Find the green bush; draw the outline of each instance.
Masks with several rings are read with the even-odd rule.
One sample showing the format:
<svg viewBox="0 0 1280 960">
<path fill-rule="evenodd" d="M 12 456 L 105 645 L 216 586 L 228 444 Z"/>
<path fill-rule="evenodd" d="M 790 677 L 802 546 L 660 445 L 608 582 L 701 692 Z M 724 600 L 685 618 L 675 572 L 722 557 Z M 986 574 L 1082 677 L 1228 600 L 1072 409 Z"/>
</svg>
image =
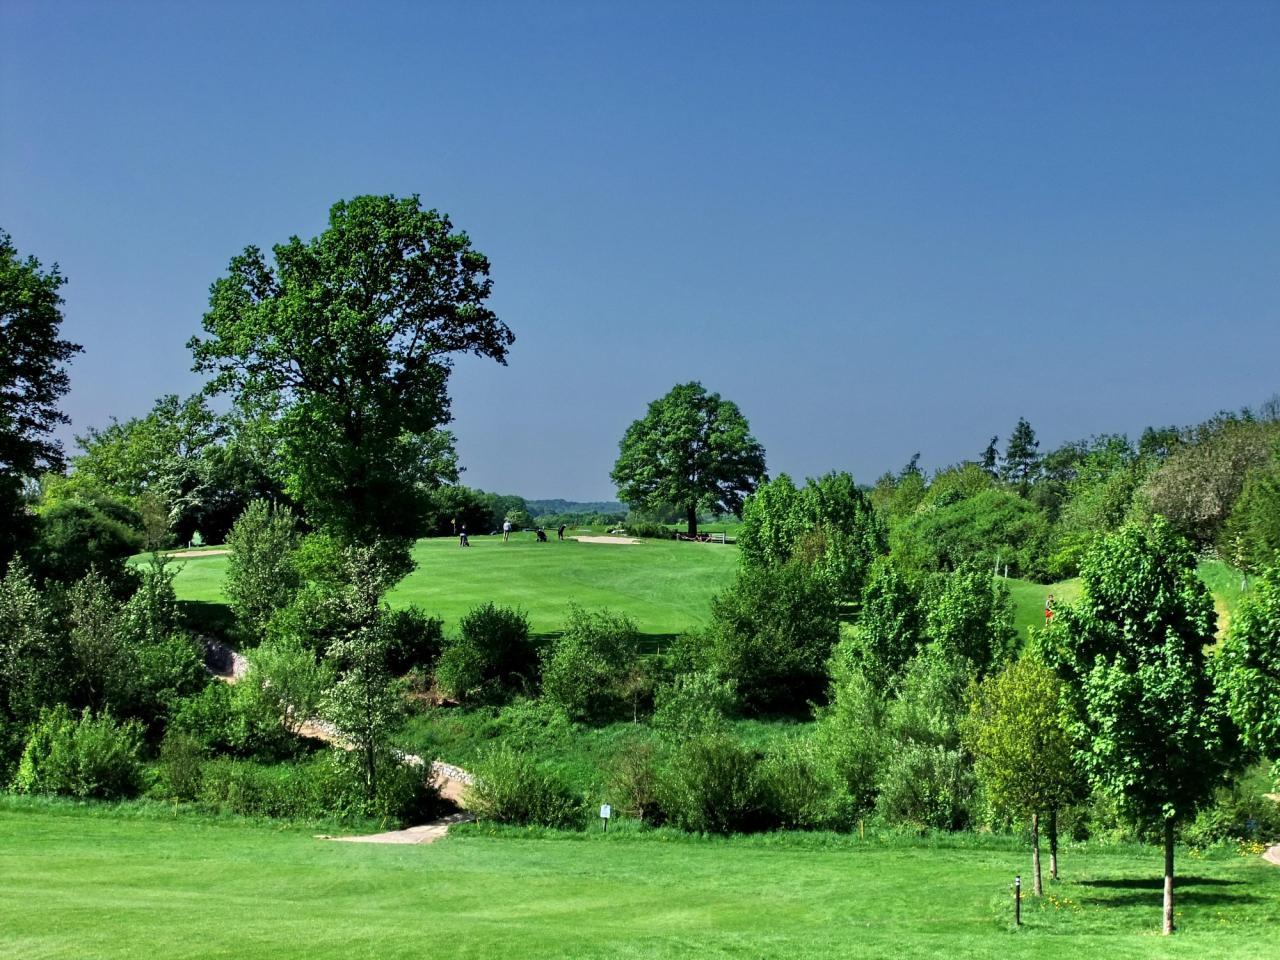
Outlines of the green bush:
<svg viewBox="0 0 1280 960">
<path fill-rule="evenodd" d="M 194 801 L 199 795 L 203 765 L 209 753 L 198 740 L 186 734 L 171 730 L 161 743 L 159 762 L 156 768 L 157 778 L 156 789 L 164 799 Z"/>
<path fill-rule="evenodd" d="M 1201 848 L 1222 841 L 1244 841 L 1270 843 L 1280 842 L 1280 804 L 1266 795 L 1272 786 L 1264 766 L 1258 765 L 1232 784 L 1217 791 L 1211 804 L 1200 810 L 1194 820 L 1182 829 L 1182 841 Z"/>
<path fill-rule="evenodd" d="M 671 682 L 658 688 L 652 725 L 666 737 L 680 741 L 723 729 L 726 717 L 736 709 L 737 701 L 734 681 L 721 679 L 708 670 L 677 674 Z"/>
<path fill-rule="evenodd" d="M 574 719 L 601 719 L 617 713 L 623 700 L 623 688 L 630 666 L 635 662 L 639 636 L 635 624 L 626 616 L 604 610 L 589 612 L 571 604 L 567 622 L 562 633 L 542 653 L 542 689 L 544 698 L 561 707 Z"/>
<path fill-rule="evenodd" d="M 444 693 L 457 700 L 476 700 L 501 696 L 527 685 L 537 673 L 537 651 L 530 639 L 527 616 L 523 612 L 489 603 L 471 610 L 460 622 L 458 635 L 446 640 L 436 668 L 436 681 Z"/>
<path fill-rule="evenodd" d="M 885 757 L 878 785 L 876 812 L 886 821 L 954 831 L 967 828 L 971 823 L 976 802 L 976 784 L 972 766 L 961 750 L 934 743 L 922 743 L 908 740 L 894 745 Z"/>
<path fill-rule="evenodd" d="M 662 821 L 658 795 L 658 773 L 657 754 L 652 744 L 641 741 L 632 741 L 627 743 L 616 753 L 610 770 L 609 789 L 609 798 L 620 814 L 647 823 L 654 824 Z"/>
<path fill-rule="evenodd" d="M 286 507 L 276 507 L 262 500 L 252 501 L 232 526 L 227 542 L 231 550 L 224 582 L 224 589 L 240 628 L 248 636 L 260 640 L 265 626 L 275 611 L 288 605 L 301 584 L 295 558 L 299 539 L 295 515 Z"/>
<path fill-rule="evenodd" d="M 430 669 L 439 657 L 443 643 L 443 620 L 437 617 L 430 617 L 414 607 L 389 612 L 386 616 L 385 629 L 387 633 L 387 666 L 394 674 L 401 675 L 415 669 Z"/>
<path fill-rule="evenodd" d="M 41 512 L 38 521 L 38 542 L 35 549 L 35 565 L 44 577 L 65 583 L 79 580 L 95 568 L 111 581 L 117 596 L 124 597 L 132 588 L 135 578 L 122 562 L 140 549 L 143 541 L 141 517 L 121 502 L 102 496 L 62 501 Z"/>
<path fill-rule="evenodd" d="M 107 713 L 94 718 L 86 709 L 78 718 L 63 705 L 43 711 L 23 750 L 14 784 L 15 789 L 22 793 L 56 794 L 80 798 L 115 799 L 134 797 L 142 786 L 142 769 L 139 757 L 141 746 L 141 727 L 133 721 L 118 725 Z"/>
<path fill-rule="evenodd" d="M 748 710 L 793 710 L 821 697 L 825 686 L 827 660 L 839 636 L 839 608 L 826 580 L 809 572 L 803 565 L 793 562 L 780 567 L 744 568 L 732 588 L 712 600 L 712 622 L 707 632 L 707 665 L 721 677 L 735 681 L 742 706 Z"/>
<path fill-rule="evenodd" d="M 389 754 L 379 758 L 379 788 L 374 800 L 365 797 L 361 760 L 347 751 L 333 750 L 301 762 L 266 764 L 221 757 L 205 763 L 200 773 L 198 798 L 201 803 L 224 812 L 291 819 L 321 819 L 358 820 L 371 818 L 399 824 L 429 820 L 437 813 L 438 796 L 421 769 L 402 764 Z"/>
<path fill-rule="evenodd" d="M 758 768 L 758 777 L 762 808 L 769 823 L 785 829 L 846 829 L 851 820 L 853 805 L 847 792 L 839 781 L 832 766 L 815 741 L 808 738 L 794 738 L 785 741 L 768 752 Z"/>
<path fill-rule="evenodd" d="M 660 807 L 666 819 L 676 826 L 689 831 L 725 834 L 753 830 L 762 824 L 760 793 L 755 771 L 756 761 L 752 753 L 724 733 L 713 733 L 685 741 L 674 750 L 660 770 L 657 791 Z"/>
<path fill-rule="evenodd" d="M 471 769 L 476 781 L 467 791 L 467 806 L 479 819 L 521 825 L 533 825 L 562 828 L 581 828 L 585 818 L 584 802 L 558 776 L 540 766 L 529 756 L 504 744 L 494 747 L 479 758 Z"/>
<path fill-rule="evenodd" d="M 832 777 L 839 785 L 852 810 L 869 810 L 875 802 L 877 781 L 886 755 L 890 748 L 886 731 L 887 703 L 884 690 L 859 671 L 853 669 L 834 687 L 831 705 L 819 712 L 814 734 L 816 747 Z"/>
<path fill-rule="evenodd" d="M 890 537 L 893 555 L 906 569 L 921 573 L 953 570 L 970 561 L 989 571 L 998 559 L 1002 567 L 1007 564 L 1012 576 L 1039 579 L 1047 574 L 1052 528 L 1046 514 L 1015 493 L 1000 489 L 989 489 L 969 498 L 940 507 L 920 510 L 895 526 Z"/>
</svg>

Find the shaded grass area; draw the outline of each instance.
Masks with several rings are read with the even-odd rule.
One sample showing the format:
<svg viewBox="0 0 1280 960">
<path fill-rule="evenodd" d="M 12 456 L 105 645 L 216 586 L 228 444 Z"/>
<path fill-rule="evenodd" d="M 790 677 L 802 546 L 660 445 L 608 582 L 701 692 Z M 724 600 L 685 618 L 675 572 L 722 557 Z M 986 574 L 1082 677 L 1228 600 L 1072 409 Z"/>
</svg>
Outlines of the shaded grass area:
<svg viewBox="0 0 1280 960">
<path fill-rule="evenodd" d="M 550 543 L 536 543 L 532 534 L 517 534 L 505 545 L 500 537 L 472 536 L 470 549 L 461 549 L 452 537 L 419 541 L 412 552 L 418 567 L 388 595 L 393 607 L 414 606 L 445 619 L 448 630 L 471 608 L 489 601 L 525 610 L 535 633 L 545 636 L 558 631 L 564 623 L 570 601 L 589 608 L 605 607 L 632 616 L 651 646 L 706 622 L 711 597 L 731 582 L 738 560 L 734 546 L 656 541 L 627 546 L 554 541 Z M 228 561 L 225 555 L 186 559 L 174 583 L 180 600 L 206 604 L 223 604 L 222 583 Z"/>
<path fill-rule="evenodd" d="M 1023 853 L 999 839 L 956 847 L 868 835 L 867 841 L 818 835 L 668 842 L 656 837 L 612 832 L 517 839 L 514 831 L 467 830 L 430 846 L 327 844 L 297 830 L 181 820 L 162 823 L 10 803 L 0 806 L 0 897 L 5 905 L 0 955 L 36 958 L 301 957 L 667 958 L 684 957 L 977 957 L 1241 958 L 1269 956 L 1280 919 L 1280 869 L 1228 855 L 1188 863 L 1178 910 L 1180 933 L 1172 939 L 1159 938 L 1158 852 L 1074 847 L 1063 853 L 1067 882 L 1051 887 L 1052 899 L 1026 902 L 1023 929 L 1010 930 L 1012 873 L 1025 868 Z"/>
</svg>

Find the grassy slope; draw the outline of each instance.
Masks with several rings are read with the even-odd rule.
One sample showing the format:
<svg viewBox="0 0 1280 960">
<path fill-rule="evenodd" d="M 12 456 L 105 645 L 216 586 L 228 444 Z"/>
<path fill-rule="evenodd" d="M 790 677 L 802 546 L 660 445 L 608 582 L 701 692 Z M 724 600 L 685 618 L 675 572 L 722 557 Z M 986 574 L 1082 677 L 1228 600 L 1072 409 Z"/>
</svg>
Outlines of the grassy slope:
<svg viewBox="0 0 1280 960">
<path fill-rule="evenodd" d="M 520 534 L 504 545 L 500 537 L 472 536 L 472 548 L 463 551 L 453 538 L 422 540 L 413 549 L 418 568 L 389 595 L 390 603 L 399 606 L 416 605 L 428 613 L 443 616 L 449 628 L 473 606 L 491 601 L 525 609 L 536 633 L 545 634 L 560 629 L 570 600 L 586 607 L 606 607 L 631 615 L 646 635 L 672 635 L 702 623 L 707 617 L 710 597 L 730 582 L 738 557 L 733 546 L 651 541 L 636 545 L 589 544 L 572 541 L 537 544 L 531 534 Z M 180 599 L 219 603 L 226 556 L 186 559 L 175 583 Z"/>
<path fill-rule="evenodd" d="M 1061 907 L 1027 901 L 1022 931 L 1008 929 L 1011 874 L 1026 867 L 1024 852 L 1007 843 L 936 847 L 850 838 L 829 846 L 809 838 L 670 843 L 622 836 L 539 839 L 491 839 L 476 832 L 428 846 L 330 844 L 296 831 L 196 821 L 134 820 L 7 801 L 0 809 L 0 956 L 32 958 L 231 957 L 239 958 L 462 957 L 879 957 L 1061 958 L 1260 957 L 1268 955 L 1280 924 L 1280 871 L 1255 858 L 1182 859 L 1181 932 L 1170 941 L 1154 935 L 1160 918 L 1157 851 L 1066 850 L 1065 875 L 1088 883 L 1065 882 L 1053 890 Z"/>
</svg>

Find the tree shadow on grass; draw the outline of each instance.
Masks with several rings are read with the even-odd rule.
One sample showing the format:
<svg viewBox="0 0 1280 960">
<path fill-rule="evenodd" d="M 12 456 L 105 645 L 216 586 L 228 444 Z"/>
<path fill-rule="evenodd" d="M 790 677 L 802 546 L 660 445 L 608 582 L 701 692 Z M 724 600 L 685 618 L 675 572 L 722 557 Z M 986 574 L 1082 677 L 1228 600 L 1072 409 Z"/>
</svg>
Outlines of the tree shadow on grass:
<svg viewBox="0 0 1280 960">
<path fill-rule="evenodd" d="M 1148 878 L 1121 878 L 1078 881 L 1078 885 L 1100 891 L 1111 890 L 1132 892 L 1081 898 L 1081 903 L 1096 906 L 1124 907 L 1161 902 L 1163 888 L 1163 877 Z M 1235 893 L 1202 888 L 1228 887 L 1242 885 L 1246 881 L 1189 875 L 1185 877 L 1175 877 L 1175 900 L 1176 904 L 1201 907 L 1262 902 L 1264 898 L 1248 893 Z"/>
<path fill-rule="evenodd" d="M 1083 880 L 1077 882 L 1079 886 L 1112 889 L 1146 889 L 1163 890 L 1163 876 L 1142 878 L 1126 878 Z M 1189 876 L 1175 876 L 1176 887 L 1199 886 L 1229 886 L 1242 885 L 1245 881 L 1234 879 Z"/>
</svg>

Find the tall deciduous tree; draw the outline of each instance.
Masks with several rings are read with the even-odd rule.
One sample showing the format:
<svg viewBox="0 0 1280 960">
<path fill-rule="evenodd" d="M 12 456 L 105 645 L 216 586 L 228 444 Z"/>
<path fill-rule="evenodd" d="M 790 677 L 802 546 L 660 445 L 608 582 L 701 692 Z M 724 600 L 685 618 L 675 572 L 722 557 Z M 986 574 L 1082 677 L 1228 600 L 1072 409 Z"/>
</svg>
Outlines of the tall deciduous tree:
<svg viewBox="0 0 1280 960">
<path fill-rule="evenodd" d="M 696 536 L 698 510 L 741 515 L 745 497 L 752 492 L 765 474 L 764 449 L 750 432 L 749 424 L 735 404 L 707 391 L 700 383 L 692 382 L 675 386 L 668 394 L 650 403 L 646 416 L 630 425 L 620 443 L 620 454 L 611 475 L 624 502 L 641 509 L 654 508 L 664 504 L 676 504 L 685 510 L 688 535 Z"/>
<path fill-rule="evenodd" d="M 62 469 L 62 447 L 50 435 L 55 426 L 69 421 L 56 405 L 70 385 L 64 365 L 83 348 L 58 336 L 62 321 L 60 289 L 65 281 L 56 264 L 46 272 L 35 257 L 20 258 L 10 235 L 0 229 L 0 571 L 33 531 L 24 507 L 22 493 L 24 480 L 44 470 Z"/>
<path fill-rule="evenodd" d="M 203 324 L 208 337 L 190 341 L 197 370 L 214 374 L 210 390 L 233 392 L 242 408 L 267 411 L 278 441 L 278 463 L 282 482 L 313 523 L 324 525 L 348 542 L 369 543 L 379 539 L 403 540 L 423 534 L 429 487 L 456 474 L 451 437 L 438 428 L 450 419 L 447 383 L 454 355 L 467 352 L 504 363 L 514 335 L 485 304 L 490 294 L 489 262 L 443 214 L 422 208 L 418 197 L 362 196 L 332 206 L 326 231 L 307 243 L 295 237 L 273 248 L 274 266 L 253 246 L 231 260 L 228 274 L 214 282 Z"/>
<path fill-rule="evenodd" d="M 1039 841 L 1040 814 L 1049 813 L 1050 876 L 1057 880 L 1057 813 L 1062 807 L 1078 799 L 1084 780 L 1075 762 L 1072 742 L 1059 707 L 1062 682 L 1050 669 L 1033 657 L 1025 656 L 983 681 L 971 705 L 967 739 L 976 760 L 976 773 L 998 810 L 1030 817 L 1033 864 L 1033 890 L 1038 897 L 1043 891 Z"/>
<path fill-rule="evenodd" d="M 1174 832 L 1176 824 L 1194 813 L 1226 775 L 1235 757 L 1235 732 L 1206 666 L 1204 649 L 1214 641 L 1215 617 L 1211 595 L 1195 573 L 1195 558 L 1190 545 L 1159 516 L 1149 525 L 1129 524 L 1092 547 L 1081 564 L 1082 599 L 1056 616 L 1044 649 L 1064 678 L 1072 708 L 1071 730 L 1079 746 L 1078 756 L 1093 786 L 1116 800 L 1122 812 L 1139 823 L 1164 829 L 1164 933 L 1173 932 L 1174 874 Z"/>
</svg>

